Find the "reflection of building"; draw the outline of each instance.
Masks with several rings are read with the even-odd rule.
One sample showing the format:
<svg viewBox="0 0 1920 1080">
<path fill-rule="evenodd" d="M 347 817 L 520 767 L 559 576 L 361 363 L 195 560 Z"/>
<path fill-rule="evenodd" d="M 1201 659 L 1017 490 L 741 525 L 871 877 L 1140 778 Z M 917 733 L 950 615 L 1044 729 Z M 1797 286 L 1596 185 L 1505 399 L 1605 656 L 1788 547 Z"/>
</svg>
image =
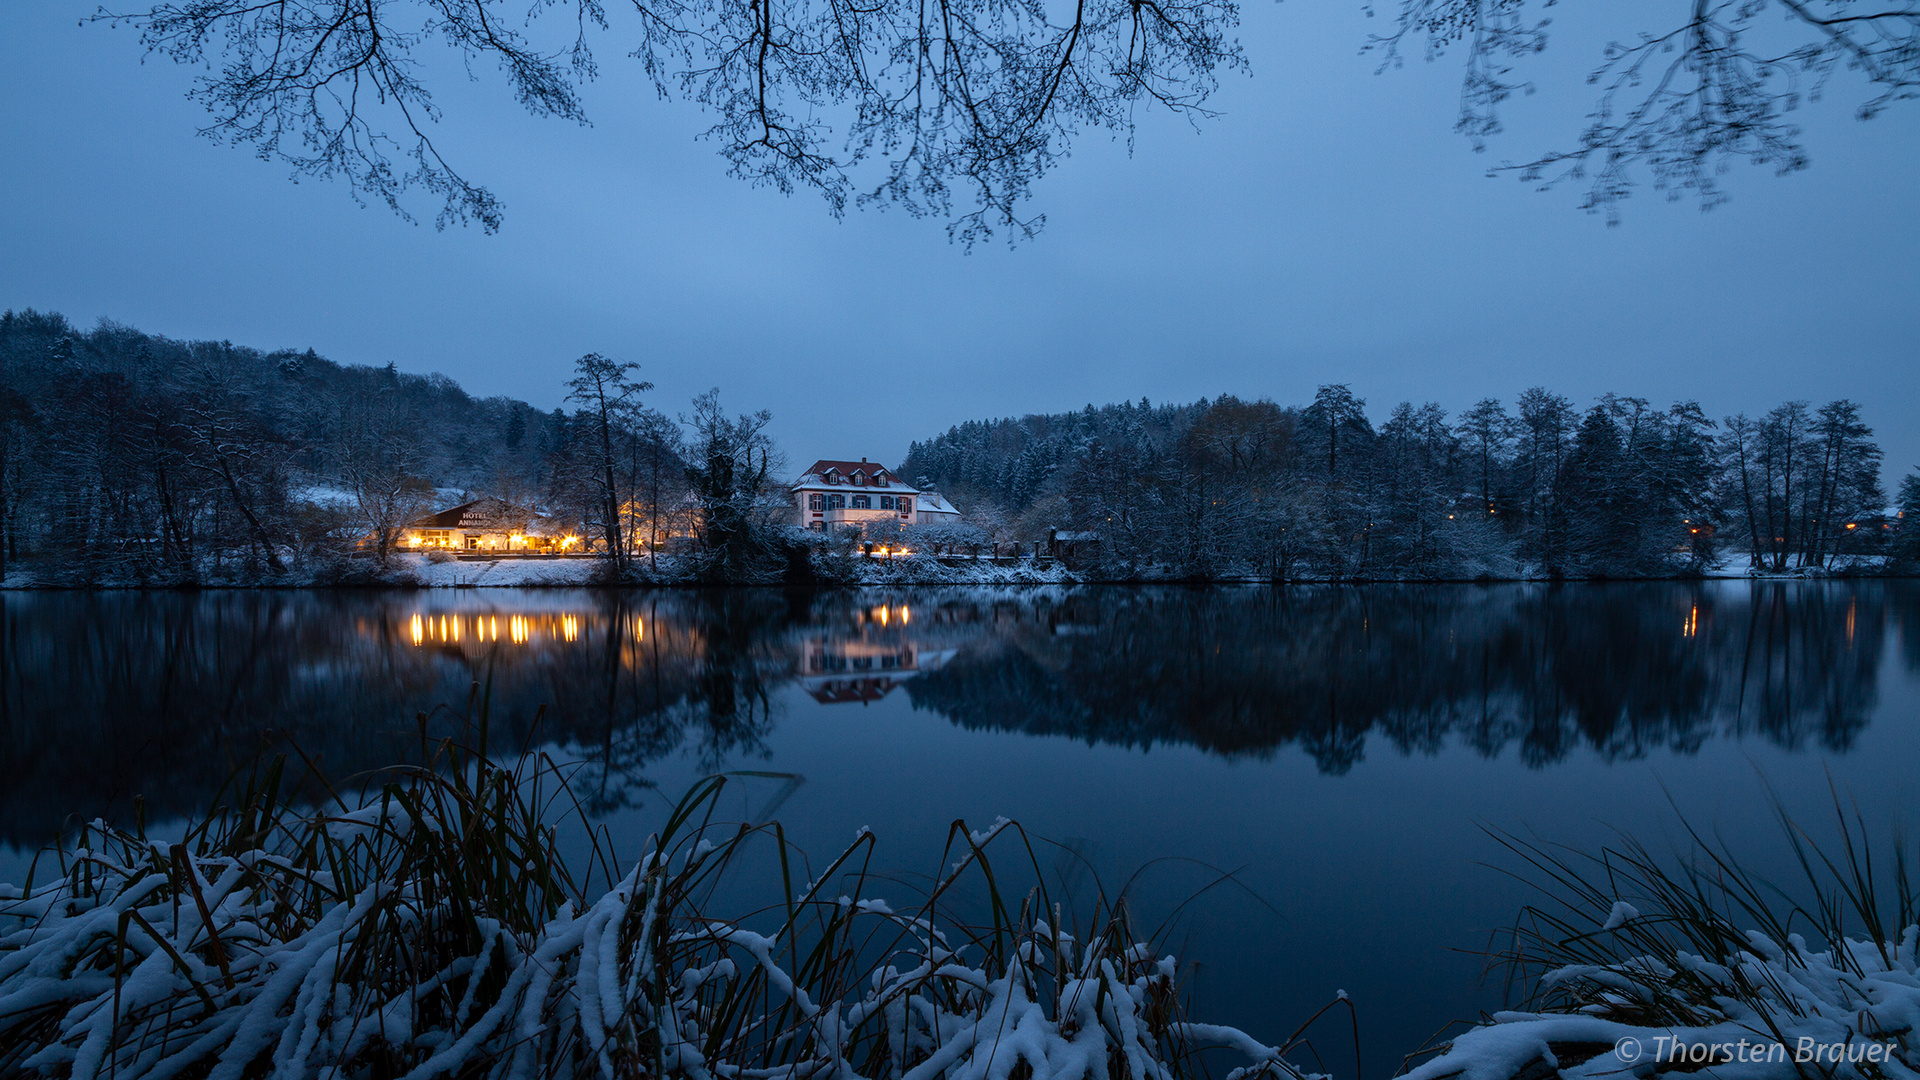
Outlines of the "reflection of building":
<svg viewBox="0 0 1920 1080">
<path fill-rule="evenodd" d="M 903 526 L 958 522 L 959 514 L 953 506 L 936 493 L 918 491 L 882 466 L 864 460 L 855 462 L 826 460 L 816 461 L 790 488 L 803 528 L 829 529 L 841 526 L 869 527 L 881 522 L 896 522 Z"/>
<path fill-rule="evenodd" d="M 804 642 L 799 682 L 809 695 L 822 704 L 877 701 L 908 680 L 925 671 L 937 670 L 956 650 L 922 650 L 915 642 L 897 638 L 882 640 L 863 638 L 814 638 Z"/>
</svg>

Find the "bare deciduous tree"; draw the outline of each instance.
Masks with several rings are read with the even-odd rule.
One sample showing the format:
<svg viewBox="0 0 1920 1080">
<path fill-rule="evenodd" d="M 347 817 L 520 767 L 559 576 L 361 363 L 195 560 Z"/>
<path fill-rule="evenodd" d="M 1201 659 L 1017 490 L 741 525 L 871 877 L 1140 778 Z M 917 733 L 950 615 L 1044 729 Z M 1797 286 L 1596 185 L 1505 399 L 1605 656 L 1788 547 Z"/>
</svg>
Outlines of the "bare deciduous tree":
<svg viewBox="0 0 1920 1080">
<path fill-rule="evenodd" d="M 969 243 L 998 231 L 1029 237 L 1043 219 L 1022 209 L 1032 187 L 1088 128 L 1129 133 L 1143 104 L 1199 119 L 1223 69 L 1244 67 L 1235 0 L 1081 0 L 1051 7 L 1022 0 L 663 2 L 632 0 L 620 48 L 637 58 L 661 95 L 686 97 L 717 117 L 708 132 L 736 177 L 782 190 L 816 189 L 837 216 L 850 203 L 886 202 L 949 219 L 951 235 Z M 336 177 L 403 214 L 402 197 L 415 187 L 440 200 L 437 220 L 498 229 L 503 211 L 495 195 L 448 162 L 429 134 L 440 115 L 420 54 L 430 43 L 451 46 L 469 69 L 494 62 L 528 112 L 585 123 L 579 84 L 598 74 L 591 39 L 610 28 L 603 0 L 535 3 L 530 16 L 509 0 L 172 0 L 100 18 L 136 26 L 147 49 L 206 70 L 192 93 L 213 117 L 203 132 L 290 165 L 298 175 Z M 1625 28 L 1591 75 L 1602 90 L 1587 127 L 1566 147 L 1499 168 L 1543 184 L 1590 179 L 1586 207 L 1613 212 L 1645 165 L 1657 185 L 1712 205 L 1725 197 L 1715 178 L 1729 160 L 1746 159 L 1788 173 L 1808 160 L 1789 113 L 1841 69 L 1852 69 L 1870 88 L 1859 114 L 1870 116 L 1920 89 L 1920 11 L 1911 0 L 1671 0 L 1678 17 L 1665 26 Z M 1457 49 L 1467 59 L 1458 129 L 1481 146 L 1499 130 L 1502 104 L 1529 85 L 1515 68 L 1547 45 L 1546 0 L 1399 0 L 1395 29 L 1368 42 L 1387 68 L 1416 48 L 1432 58 Z M 1759 28 L 1766 14 L 1785 16 L 1782 25 Z"/>
</svg>

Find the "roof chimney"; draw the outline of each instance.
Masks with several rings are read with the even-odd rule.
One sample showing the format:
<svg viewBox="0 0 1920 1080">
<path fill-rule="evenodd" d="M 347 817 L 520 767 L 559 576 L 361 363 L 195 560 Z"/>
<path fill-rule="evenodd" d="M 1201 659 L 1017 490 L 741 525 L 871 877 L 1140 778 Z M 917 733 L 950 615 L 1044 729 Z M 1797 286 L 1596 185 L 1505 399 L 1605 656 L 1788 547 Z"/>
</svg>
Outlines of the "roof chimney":
<svg viewBox="0 0 1920 1080">
<path fill-rule="evenodd" d="M 867 459 L 864 455 L 861 460 L 862 464 L 868 463 Z"/>
</svg>

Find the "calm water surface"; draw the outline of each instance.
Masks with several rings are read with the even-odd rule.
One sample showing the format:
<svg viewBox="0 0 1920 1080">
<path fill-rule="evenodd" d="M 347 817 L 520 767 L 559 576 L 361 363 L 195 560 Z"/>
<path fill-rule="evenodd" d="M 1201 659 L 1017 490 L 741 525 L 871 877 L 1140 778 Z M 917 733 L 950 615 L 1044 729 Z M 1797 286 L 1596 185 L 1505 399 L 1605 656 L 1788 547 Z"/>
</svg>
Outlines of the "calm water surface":
<svg viewBox="0 0 1920 1080">
<path fill-rule="evenodd" d="M 1342 988 L 1359 1003 L 1369 1079 L 1445 1024 L 1503 1003 L 1476 954 L 1530 897 L 1486 827 L 1591 848 L 1623 829 L 1657 846 L 1676 832 L 1673 804 L 1763 867 L 1786 875 L 1765 790 L 1799 814 L 1820 816 L 1836 783 L 1881 827 L 1901 819 L 1920 759 L 1920 582 L 1732 583 L 1167 590 L 919 591 L 843 593 L 518 591 L 0 595 L 0 877 L 9 878 L 74 815 L 127 816 L 130 797 L 144 795 L 155 818 L 199 809 L 237 767 L 289 737 L 338 777 L 406 758 L 421 710 L 464 705 L 473 682 L 491 675 L 496 739 L 550 746 L 584 763 L 576 786 L 621 844 L 636 848 L 663 808 L 699 774 L 746 767 L 795 777 L 740 784 L 728 808 L 745 817 L 776 815 L 815 856 L 827 856 L 871 825 L 893 867 L 931 872 L 950 822 L 1007 816 L 1085 856 L 1111 888 L 1139 867 L 1138 910 L 1158 916 L 1229 869 L 1245 889 L 1215 888 L 1187 910 L 1178 937 L 1196 972 L 1197 1012 L 1276 1041 Z M 1331 1027 L 1317 1040 L 1329 1065 L 1351 1076 L 1349 1041 Z"/>
</svg>

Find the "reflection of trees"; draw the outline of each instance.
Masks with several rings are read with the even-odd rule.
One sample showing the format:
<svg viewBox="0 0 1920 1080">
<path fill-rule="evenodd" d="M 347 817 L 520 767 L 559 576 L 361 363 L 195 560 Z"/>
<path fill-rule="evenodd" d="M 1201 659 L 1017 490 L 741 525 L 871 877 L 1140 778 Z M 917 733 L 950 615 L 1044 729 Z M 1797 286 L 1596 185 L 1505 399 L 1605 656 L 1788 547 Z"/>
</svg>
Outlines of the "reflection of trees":
<svg viewBox="0 0 1920 1080">
<path fill-rule="evenodd" d="M 1869 718 L 1887 621 L 1914 606 L 1914 587 L 1905 583 L 1772 583 L 1733 585 L 1409 587 L 1183 591 L 1091 590 L 1048 608 L 907 686 L 913 702 L 966 726 L 1056 734 L 1118 744 L 1189 743 L 1215 753 L 1264 755 L 1295 742 L 1329 772 L 1343 772 L 1360 759 L 1368 733 L 1378 733 L 1404 752 L 1430 752 L 1454 738 L 1491 757 L 1510 745 L 1536 768 L 1587 747 L 1607 759 L 1635 757 L 1660 748 L 1691 752 L 1712 737 L 1758 735 L 1787 748 L 1846 749 Z"/>
<path fill-rule="evenodd" d="M 764 754 L 764 742 L 772 729 L 772 689 L 784 673 L 774 652 L 788 608 L 783 599 L 767 591 L 715 589 L 665 598 L 661 595 L 615 592 L 597 598 L 606 614 L 609 638 L 605 649 L 566 653 L 542 673 L 555 714 L 575 719 L 566 736 L 569 749 L 584 761 L 587 775 L 575 781 L 593 811 L 627 805 L 649 785 L 643 776 L 646 766 L 682 749 L 692 753 L 701 769 L 714 770 L 730 759 Z"/>
<path fill-rule="evenodd" d="M 554 742 L 589 761 L 586 798 L 605 805 L 629 800 L 645 764 L 686 747 L 706 763 L 757 750 L 771 725 L 766 660 L 755 652 L 763 623 L 785 610 L 777 596 L 598 593 L 534 594 L 526 603 L 571 611 L 573 639 L 476 640 L 473 620 L 485 604 L 454 607 L 469 629 L 460 641 L 413 640 L 412 616 L 442 600 L 417 594 L 262 593 L 99 593 L 0 597 L 0 799 L 0 839 L 33 845 L 50 838 L 67 816 L 124 812 L 127 799 L 144 795 L 155 818 L 201 808 L 230 776 L 264 749 L 292 739 L 334 779 L 410 758 L 419 745 L 417 715 L 426 710 L 434 734 L 455 731 L 476 682 L 489 687 L 490 738 L 497 752 Z"/>
</svg>

